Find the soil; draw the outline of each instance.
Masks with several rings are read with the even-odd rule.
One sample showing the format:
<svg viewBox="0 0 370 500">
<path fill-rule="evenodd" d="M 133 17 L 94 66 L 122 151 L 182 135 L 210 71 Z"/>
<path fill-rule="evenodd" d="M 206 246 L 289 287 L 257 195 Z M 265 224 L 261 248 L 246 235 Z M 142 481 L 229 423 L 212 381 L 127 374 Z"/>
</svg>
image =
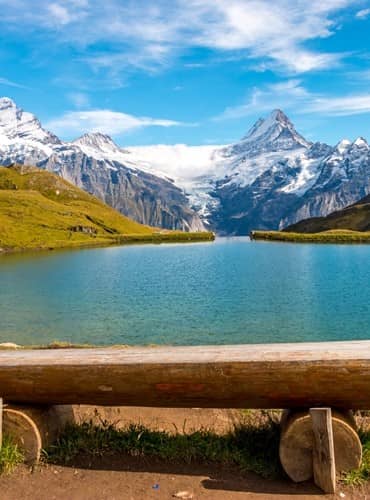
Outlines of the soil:
<svg viewBox="0 0 370 500">
<path fill-rule="evenodd" d="M 256 500 L 319 500 L 326 498 L 365 499 L 370 499 L 370 488 L 338 488 L 338 494 L 325 496 L 311 483 L 296 485 L 287 480 L 266 480 L 254 474 L 241 474 L 239 470 L 216 466 L 188 465 L 158 462 L 152 460 L 132 457 L 110 456 L 89 461 L 82 458 L 73 467 L 42 465 L 32 471 L 24 466 L 20 467 L 12 475 L 0 477 L 0 499 L 5 500 L 151 500 L 164 500 L 176 498 L 175 495 L 181 492 L 189 492 L 188 498 L 216 500 L 237 500 L 241 499 Z"/>
<path fill-rule="evenodd" d="M 243 473 L 237 468 L 216 465 L 168 463 L 150 458 L 111 455 L 102 457 L 79 457 L 77 461 L 69 466 L 59 466 L 43 464 L 31 469 L 21 465 L 10 475 L 0 477 L 0 500 L 153 500 L 164 500 L 176 498 L 174 495 L 186 492 L 189 495 L 177 498 L 185 498 L 217 500 L 237 500 L 241 499 L 256 500 L 318 500 L 324 498 L 337 499 L 335 498 L 370 500 L 370 486 L 355 488 L 346 488 L 339 484 L 337 494 L 325 496 L 311 483 L 294 484 L 287 479 L 275 480 L 266 480 L 252 473 Z M 119 407 L 109 408 L 79 406 L 63 410 L 64 416 L 73 414 L 74 422 L 91 419 L 98 421 L 105 420 L 114 422 L 119 426 L 124 426 L 131 422 L 141 423 L 150 428 L 178 432 L 188 432 L 204 427 L 210 428 L 219 433 L 226 432 L 238 421 L 241 412 L 230 410 L 128 408 Z"/>
</svg>

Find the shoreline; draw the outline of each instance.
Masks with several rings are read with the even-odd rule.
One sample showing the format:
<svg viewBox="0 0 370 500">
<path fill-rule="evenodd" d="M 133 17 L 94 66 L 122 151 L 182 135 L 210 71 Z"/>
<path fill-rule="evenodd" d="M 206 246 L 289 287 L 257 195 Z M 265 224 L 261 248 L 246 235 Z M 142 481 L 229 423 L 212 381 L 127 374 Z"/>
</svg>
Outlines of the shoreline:
<svg viewBox="0 0 370 500">
<path fill-rule="evenodd" d="M 347 230 L 333 230 L 316 233 L 301 233 L 278 231 L 261 231 L 257 230 L 255 231 L 251 231 L 250 236 L 251 241 L 272 241 L 285 243 L 314 243 L 318 244 L 322 243 L 327 244 L 333 243 L 342 244 L 370 244 L 370 232 L 363 232 Z"/>
<path fill-rule="evenodd" d="M 37 252 L 51 252 L 61 250 L 77 250 L 93 248 L 103 248 L 117 246 L 156 244 L 186 243 L 211 242 L 215 241 L 215 233 L 211 232 L 193 232 L 185 233 L 180 232 L 178 233 L 163 233 L 141 234 L 136 234 L 120 235 L 113 239 L 103 240 L 96 242 L 80 242 L 73 245 L 24 247 L 0 247 L 0 257 L 3 255 L 9 255 Z"/>
</svg>

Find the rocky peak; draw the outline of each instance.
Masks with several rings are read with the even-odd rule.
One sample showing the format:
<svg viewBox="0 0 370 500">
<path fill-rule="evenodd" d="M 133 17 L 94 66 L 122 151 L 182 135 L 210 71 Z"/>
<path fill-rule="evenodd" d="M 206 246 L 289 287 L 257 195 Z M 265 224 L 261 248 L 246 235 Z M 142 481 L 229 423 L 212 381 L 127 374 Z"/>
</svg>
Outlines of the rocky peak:
<svg viewBox="0 0 370 500">
<path fill-rule="evenodd" d="M 255 156 L 264 153 L 280 151 L 289 151 L 301 148 L 309 148 L 312 144 L 305 140 L 296 130 L 294 126 L 287 116 L 281 110 L 276 109 L 266 118 L 260 118 L 243 138 L 240 142 L 231 146 L 230 154 L 238 154 L 242 153 L 251 156 Z"/>
<path fill-rule="evenodd" d="M 352 142 L 351 141 L 347 139 L 342 139 L 337 145 L 335 149 L 338 152 L 341 154 L 345 154 L 350 148 L 352 144 Z"/>
<path fill-rule="evenodd" d="M 363 157 L 365 154 L 366 158 L 370 152 L 370 147 L 367 141 L 362 137 L 358 137 L 355 141 L 351 142 L 349 139 L 344 139 L 337 144 L 334 150 L 333 155 L 333 159 L 336 161 L 340 161 L 346 158 L 352 160 Z"/>
<path fill-rule="evenodd" d="M 51 133 L 43 129 L 38 119 L 31 113 L 26 112 L 19 108 L 13 100 L 7 97 L 2 97 L 0 100 L 0 134 L 8 140 L 34 140 L 46 144 L 56 144 L 60 143 L 59 139 Z"/>
<path fill-rule="evenodd" d="M 72 142 L 75 144 L 81 146 L 85 146 L 100 149 L 104 149 L 108 148 L 113 149 L 118 149 L 118 147 L 110 136 L 99 132 L 93 132 L 91 133 L 86 133 L 77 139 Z"/>
<path fill-rule="evenodd" d="M 353 146 L 357 147 L 357 148 L 369 150 L 370 148 L 368 143 L 363 137 L 359 137 L 353 142 Z"/>
<path fill-rule="evenodd" d="M 113 140 L 110 136 L 102 133 L 96 132 L 91 132 L 83 135 L 77 139 L 72 143 L 80 148 L 85 154 L 94 156 L 94 157 L 98 158 L 117 159 L 115 160 L 121 159 L 122 155 L 128 156 L 128 151 L 120 148 Z"/>
<path fill-rule="evenodd" d="M 16 105 L 14 101 L 10 98 L 6 97 L 2 97 L 1 99 L 0 97 L 0 111 L 2 111 L 11 108 L 16 108 Z"/>
</svg>

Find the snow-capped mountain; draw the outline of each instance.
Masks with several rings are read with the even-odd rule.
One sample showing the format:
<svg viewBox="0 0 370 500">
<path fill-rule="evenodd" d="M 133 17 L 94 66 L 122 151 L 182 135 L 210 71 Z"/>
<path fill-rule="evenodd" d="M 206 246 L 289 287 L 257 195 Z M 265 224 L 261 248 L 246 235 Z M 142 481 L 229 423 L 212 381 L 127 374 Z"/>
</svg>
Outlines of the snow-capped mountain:
<svg viewBox="0 0 370 500">
<path fill-rule="evenodd" d="M 159 177 L 139 166 L 131 154 L 117 146 L 110 137 L 98 133 L 85 135 L 71 143 L 61 141 L 54 135 L 43 128 L 35 116 L 22 110 L 10 98 L 1 98 L 0 103 L 0 164 L 9 165 L 13 163 L 32 164 L 57 173 L 67 180 L 97 196 L 126 215 L 142 223 L 171 229 L 200 230 L 204 227 L 197 213 L 190 208 L 189 202 L 182 189 L 164 177 Z"/>
<path fill-rule="evenodd" d="M 358 201 L 370 192 L 370 147 L 364 138 L 359 137 L 354 142 L 343 140 L 325 156 L 320 163 L 314 184 L 297 201 L 294 213 L 289 214 L 279 223 L 282 227 L 306 218 L 327 215 L 332 212 L 343 208 Z"/>
<path fill-rule="evenodd" d="M 3 98 L 0 102 L 0 164 L 23 163 L 33 164 L 57 173 L 66 179 L 94 194 L 123 213 L 140 222 L 157 226 L 190 230 L 200 230 L 205 226 L 221 234 L 247 235 L 252 229 L 278 229 L 308 217 L 325 215 L 357 201 L 370 192 L 370 148 L 365 139 L 359 138 L 354 141 L 344 140 L 334 147 L 321 143 L 311 143 L 298 133 L 292 123 L 282 111 L 276 109 L 266 119 L 260 119 L 239 142 L 229 145 L 210 146 L 162 145 L 120 148 L 109 136 L 98 133 L 88 133 L 72 142 L 64 142 L 43 128 L 35 116 L 21 110 L 11 99 Z"/>
<path fill-rule="evenodd" d="M 247 136 L 238 143 L 225 149 L 224 153 L 229 162 L 229 175 L 217 180 L 212 194 L 218 201 L 217 210 L 210 215 L 209 220 L 217 232 L 225 234 L 247 234 L 253 229 L 279 229 L 304 218 L 325 215 L 356 201 L 370 192 L 370 154 L 369 147 L 364 139 L 360 138 L 353 142 L 343 140 L 334 148 L 325 144 L 307 142 L 297 131 L 282 111 L 276 109 L 266 120 L 261 119 L 254 125 Z"/>
</svg>

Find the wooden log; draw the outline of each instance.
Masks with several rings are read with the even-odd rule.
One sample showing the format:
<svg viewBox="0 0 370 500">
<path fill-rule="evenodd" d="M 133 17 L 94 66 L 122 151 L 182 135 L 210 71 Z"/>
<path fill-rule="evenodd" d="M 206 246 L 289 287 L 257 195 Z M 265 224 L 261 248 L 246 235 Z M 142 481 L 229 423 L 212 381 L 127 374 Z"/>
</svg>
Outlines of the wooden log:
<svg viewBox="0 0 370 500">
<path fill-rule="evenodd" d="M 284 412 L 281 424 L 281 434 L 279 452 L 281 464 L 289 477 L 295 482 L 302 482 L 313 478 L 313 455 L 314 439 L 311 416 L 308 410 L 300 410 L 296 411 Z M 360 467 L 362 456 L 362 448 L 360 440 L 357 433 L 353 416 L 350 412 L 332 410 L 332 421 L 334 445 L 334 453 L 337 473 L 344 472 Z"/>
<path fill-rule="evenodd" d="M 32 418 L 23 412 L 15 409 L 5 408 L 3 414 L 3 432 L 11 437 L 11 438 L 19 447 L 23 451 L 25 462 L 29 465 L 33 465 L 39 461 L 42 447 L 42 442 L 39 430 Z"/>
<path fill-rule="evenodd" d="M 54 443 L 67 423 L 73 421 L 73 410 L 71 406 L 26 405 L 22 405 L 8 404 L 7 409 L 15 410 L 24 414 L 31 419 L 37 428 L 41 441 L 41 446 L 44 450 L 50 445 Z"/>
<path fill-rule="evenodd" d="M 315 484 L 326 493 L 335 494 L 336 486 L 336 472 L 334 450 L 334 443 L 331 408 L 311 408 L 310 413 L 312 422 L 313 436 L 313 472 Z"/>
<path fill-rule="evenodd" d="M 6 401 L 30 404 L 89 404 L 164 407 L 255 408 L 294 408 L 324 406 L 343 408 L 365 409 L 370 408 L 370 341 L 296 344 L 134 348 L 116 348 L 0 351 L 0 393 Z"/>
</svg>

